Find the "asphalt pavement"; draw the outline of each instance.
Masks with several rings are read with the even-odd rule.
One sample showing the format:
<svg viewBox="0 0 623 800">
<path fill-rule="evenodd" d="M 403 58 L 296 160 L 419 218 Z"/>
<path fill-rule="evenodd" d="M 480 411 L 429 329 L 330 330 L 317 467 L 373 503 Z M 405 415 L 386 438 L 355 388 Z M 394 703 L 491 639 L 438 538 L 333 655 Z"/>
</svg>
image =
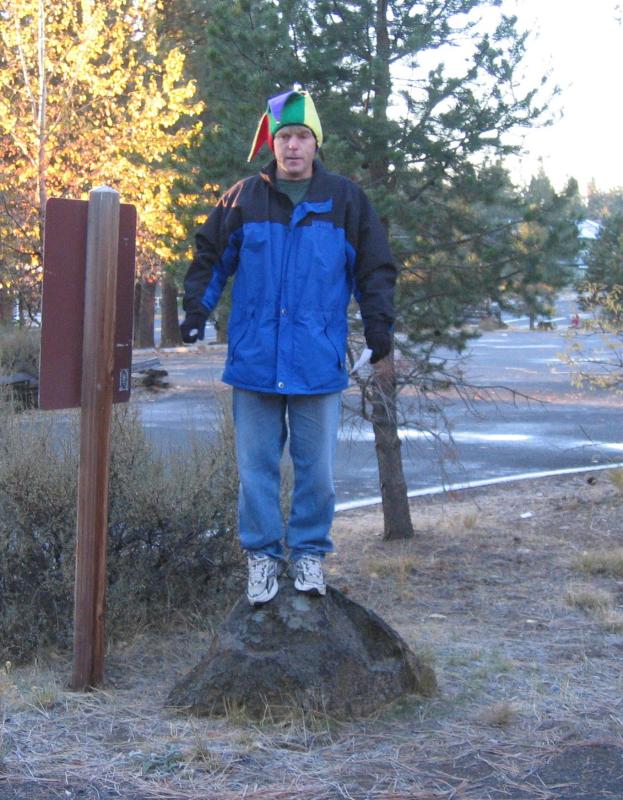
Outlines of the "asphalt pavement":
<svg viewBox="0 0 623 800">
<path fill-rule="evenodd" d="M 418 493 L 454 485 L 526 474 L 620 464 L 623 460 L 623 435 L 619 397 L 611 393 L 580 391 L 572 386 L 569 368 L 559 359 L 572 335 L 579 335 L 570 330 L 568 314 L 557 318 L 554 331 L 528 331 L 527 320 L 510 318 L 505 329 L 487 332 L 473 342 L 462 365 L 467 381 L 475 388 L 462 399 L 448 395 L 440 398 L 442 413 L 435 414 L 415 396 L 406 393 L 402 400 L 407 412 L 400 431 L 405 474 L 409 490 Z M 170 388 L 155 393 L 137 392 L 132 399 L 140 409 L 146 431 L 161 447 L 184 447 L 190 436 L 206 438 L 206 448 L 217 427 L 221 408 L 229 403 L 229 389 L 220 382 L 225 346 L 209 343 L 157 353 L 169 375 Z M 357 394 L 353 391 L 345 393 L 345 412 L 338 444 L 336 471 L 337 502 L 341 508 L 379 495 L 378 473 L 372 429 L 349 410 L 357 407 Z M 419 429 L 423 414 L 428 432 Z"/>
</svg>

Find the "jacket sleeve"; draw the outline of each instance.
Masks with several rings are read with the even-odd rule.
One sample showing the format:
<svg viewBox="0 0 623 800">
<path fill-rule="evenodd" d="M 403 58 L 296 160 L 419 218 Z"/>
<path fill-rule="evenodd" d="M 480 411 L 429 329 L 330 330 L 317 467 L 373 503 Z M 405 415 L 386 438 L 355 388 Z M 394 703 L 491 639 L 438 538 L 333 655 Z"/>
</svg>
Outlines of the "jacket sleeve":
<svg viewBox="0 0 623 800">
<path fill-rule="evenodd" d="M 359 302 L 362 319 L 366 330 L 373 326 L 383 325 L 390 329 L 395 320 L 394 295 L 397 273 L 397 267 L 391 252 L 386 231 L 365 193 L 359 188 L 359 212 L 357 241 L 354 273 L 356 298 Z"/>
<path fill-rule="evenodd" d="M 205 223 L 200 226 L 195 235 L 195 243 L 194 256 L 185 276 L 183 306 L 185 312 L 189 313 L 199 311 L 209 314 L 216 307 L 228 279 L 236 271 L 242 230 L 239 210 L 226 194 L 211 213 Z"/>
</svg>

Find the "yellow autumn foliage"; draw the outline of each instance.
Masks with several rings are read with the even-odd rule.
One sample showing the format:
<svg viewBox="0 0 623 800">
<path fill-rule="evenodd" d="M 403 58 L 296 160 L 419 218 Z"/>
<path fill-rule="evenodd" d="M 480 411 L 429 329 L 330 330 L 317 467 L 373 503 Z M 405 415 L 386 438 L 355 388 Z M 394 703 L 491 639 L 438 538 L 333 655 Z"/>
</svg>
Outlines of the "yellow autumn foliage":
<svg viewBox="0 0 623 800">
<path fill-rule="evenodd" d="M 195 99 L 195 86 L 184 77 L 184 55 L 177 49 L 163 51 L 156 32 L 156 3 L 152 0 L 0 0 L 0 279 L 5 286 L 19 274 L 34 286 L 40 279 L 44 206 L 48 197 L 86 198 L 90 189 L 103 184 L 117 189 L 123 202 L 136 204 L 139 215 L 138 267 L 157 272 L 171 255 L 171 243 L 185 235 L 176 217 L 171 191 L 177 173 L 175 155 L 179 148 L 190 143 L 198 131 L 201 106 Z"/>
</svg>

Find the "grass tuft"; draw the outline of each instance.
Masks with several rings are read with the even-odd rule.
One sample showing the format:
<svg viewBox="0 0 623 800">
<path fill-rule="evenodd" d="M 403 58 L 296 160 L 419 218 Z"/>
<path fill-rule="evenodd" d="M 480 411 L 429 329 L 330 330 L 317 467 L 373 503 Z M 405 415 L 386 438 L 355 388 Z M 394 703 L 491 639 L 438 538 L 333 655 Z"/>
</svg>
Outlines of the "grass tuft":
<svg viewBox="0 0 623 800">
<path fill-rule="evenodd" d="M 623 493 L 623 468 L 619 468 L 617 469 L 613 469 L 606 472 L 607 477 L 613 485 L 617 488 L 619 492 Z"/>
<path fill-rule="evenodd" d="M 598 615 L 597 619 L 606 631 L 617 634 L 623 633 L 623 611 L 616 609 L 605 609 Z"/>
<path fill-rule="evenodd" d="M 570 586 L 565 593 L 565 601 L 571 606 L 587 612 L 597 612 L 611 607 L 613 603 L 613 598 L 608 592 L 594 587 L 582 585 L 583 586 Z"/>
<path fill-rule="evenodd" d="M 405 552 L 398 555 L 377 557 L 368 559 L 366 566 L 369 574 L 374 577 L 393 579 L 397 584 L 401 586 L 408 582 L 413 574 L 421 565 L 421 559 L 415 554 Z"/>
<path fill-rule="evenodd" d="M 480 715 L 480 720 L 485 724 L 497 727 L 505 727 L 510 725 L 517 717 L 517 710 L 513 704 L 505 701 L 497 702 L 483 710 Z"/>
<path fill-rule="evenodd" d="M 460 523 L 465 530 L 474 530 L 478 523 L 479 519 L 479 514 L 477 510 L 472 510 L 464 513 L 460 519 Z"/>
<path fill-rule="evenodd" d="M 623 547 L 613 548 L 614 549 L 588 551 L 582 554 L 577 563 L 577 568 L 581 571 L 591 575 L 605 575 L 619 578 L 623 577 Z"/>
</svg>

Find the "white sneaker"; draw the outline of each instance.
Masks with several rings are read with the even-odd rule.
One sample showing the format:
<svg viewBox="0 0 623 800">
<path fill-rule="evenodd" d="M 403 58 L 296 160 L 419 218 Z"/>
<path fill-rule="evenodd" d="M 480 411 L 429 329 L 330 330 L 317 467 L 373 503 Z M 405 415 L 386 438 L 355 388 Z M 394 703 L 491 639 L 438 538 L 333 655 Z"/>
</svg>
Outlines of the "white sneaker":
<svg viewBox="0 0 623 800">
<path fill-rule="evenodd" d="M 294 587 L 299 591 L 322 596 L 326 595 L 326 589 L 321 558 L 313 555 L 304 555 L 294 563 L 295 575 Z"/>
<path fill-rule="evenodd" d="M 247 597 L 251 605 L 260 605 L 266 603 L 272 599 L 278 592 L 277 569 L 277 561 L 274 559 L 262 553 L 250 553 L 248 556 L 248 574 Z"/>
</svg>

